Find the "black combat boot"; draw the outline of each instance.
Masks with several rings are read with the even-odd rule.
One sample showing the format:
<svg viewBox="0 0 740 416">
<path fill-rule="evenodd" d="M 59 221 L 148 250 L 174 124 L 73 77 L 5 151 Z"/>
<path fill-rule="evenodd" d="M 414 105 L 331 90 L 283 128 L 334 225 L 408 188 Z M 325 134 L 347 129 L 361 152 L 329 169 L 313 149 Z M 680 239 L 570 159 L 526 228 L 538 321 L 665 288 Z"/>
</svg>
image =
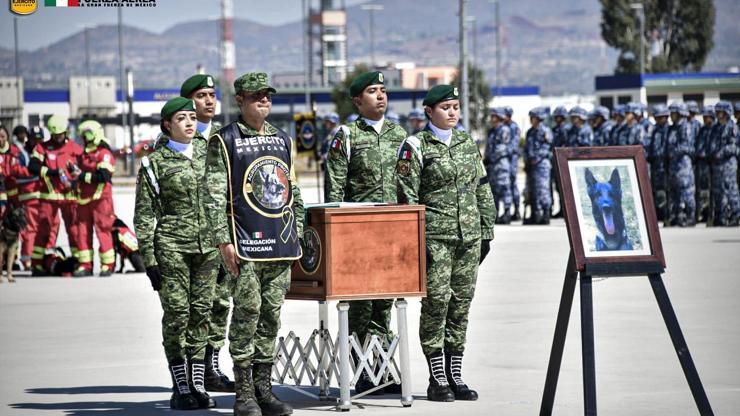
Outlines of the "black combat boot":
<svg viewBox="0 0 740 416">
<path fill-rule="evenodd" d="M 445 374 L 445 357 L 442 352 L 438 352 L 426 356 L 428 366 L 430 375 L 429 380 L 429 385 L 427 389 L 427 398 L 429 401 L 448 402 L 453 402 L 455 399 L 455 395 L 452 390 L 451 390 Z"/>
<path fill-rule="evenodd" d="M 179 359 L 173 360 L 169 363 L 170 372 L 173 383 L 173 393 L 170 400 L 170 407 L 174 410 L 193 410 L 198 409 L 198 403 L 194 396 L 191 393 L 188 381 L 188 372 L 187 365 L 184 359 Z"/>
<path fill-rule="evenodd" d="M 224 392 L 235 392 L 234 383 L 220 370 L 219 361 L 219 349 L 215 349 L 209 345 L 206 346 L 205 361 L 205 387 L 207 391 Z"/>
<path fill-rule="evenodd" d="M 362 373 L 360 375 L 357 382 L 355 384 L 355 394 L 361 394 L 378 386 L 372 381 L 369 375 L 363 367 Z M 361 364 L 359 357 L 356 352 L 352 349 L 351 353 L 354 360 L 357 368 L 360 368 Z M 370 395 L 380 395 L 384 394 L 384 389 L 379 389 L 367 394 Z"/>
<path fill-rule="evenodd" d="M 505 225 L 510 224 L 511 220 L 511 216 L 508 210 L 505 210 L 502 215 L 498 217 L 495 223 Z"/>
<path fill-rule="evenodd" d="M 521 220 L 521 218 L 518 206 L 515 206 L 513 216 L 512 214 L 511 220 L 513 221 L 517 221 Z"/>
<path fill-rule="evenodd" d="M 291 406 L 279 400 L 272 391 L 271 373 L 272 367 L 272 363 L 254 363 L 253 368 L 255 395 L 256 400 L 264 416 L 283 416 L 292 414 L 293 410 Z"/>
<path fill-rule="evenodd" d="M 255 391 L 252 376 L 252 366 L 248 365 L 244 367 L 234 366 L 235 384 L 235 392 L 236 394 L 234 406 L 234 416 L 261 416 L 262 414 L 260 407 L 257 403 L 255 396 Z"/>
<path fill-rule="evenodd" d="M 478 399 L 478 395 L 476 391 L 469 388 L 462 379 L 462 362 L 463 354 L 459 352 L 445 352 L 445 356 L 446 362 L 445 371 L 448 382 L 456 400 L 474 401 Z"/>
<path fill-rule="evenodd" d="M 193 360 L 189 360 L 190 380 L 190 390 L 198 403 L 198 407 L 202 409 L 205 408 L 212 408 L 216 407 L 216 403 L 214 399 L 210 397 L 206 391 L 204 383 L 205 371 L 205 363 L 201 360 Z"/>
</svg>

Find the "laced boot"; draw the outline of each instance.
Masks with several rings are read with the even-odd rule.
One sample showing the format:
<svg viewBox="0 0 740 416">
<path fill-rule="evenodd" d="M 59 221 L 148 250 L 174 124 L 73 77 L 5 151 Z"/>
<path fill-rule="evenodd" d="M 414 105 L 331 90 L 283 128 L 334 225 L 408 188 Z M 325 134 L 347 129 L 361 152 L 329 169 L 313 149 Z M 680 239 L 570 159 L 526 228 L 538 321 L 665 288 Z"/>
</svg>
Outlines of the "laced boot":
<svg viewBox="0 0 740 416">
<path fill-rule="evenodd" d="M 219 359 L 219 354 L 220 350 L 212 347 L 209 345 L 206 346 L 205 361 L 205 387 L 207 391 L 224 392 L 235 392 L 234 383 L 220 370 Z"/>
<path fill-rule="evenodd" d="M 255 363 L 253 366 L 255 393 L 256 400 L 264 416 L 283 416 L 292 414 L 293 410 L 291 406 L 279 400 L 272 391 L 271 372 L 272 368 L 272 364 L 268 363 Z"/>
<path fill-rule="evenodd" d="M 521 220 L 521 218 L 519 208 L 518 206 L 515 206 L 514 210 L 514 214 L 512 216 L 511 220 L 513 221 L 517 221 Z"/>
<path fill-rule="evenodd" d="M 205 408 L 211 408 L 216 407 L 216 403 L 214 399 L 210 397 L 206 391 L 204 383 L 205 373 L 205 363 L 201 360 L 189 360 L 190 378 L 190 390 L 198 403 L 198 407 L 202 409 Z"/>
<path fill-rule="evenodd" d="M 448 382 L 456 400 L 474 401 L 478 399 L 478 395 L 476 391 L 469 388 L 462 379 L 462 362 L 463 354 L 456 352 L 446 352 L 445 355 L 446 362 L 445 371 Z"/>
<path fill-rule="evenodd" d="M 187 365 L 184 359 L 178 359 L 170 362 L 169 365 L 171 375 L 173 383 L 173 393 L 170 400 L 170 407 L 174 410 L 191 410 L 198 409 L 198 402 L 192 394 L 189 386 Z"/>
<path fill-rule="evenodd" d="M 429 385 L 427 389 L 427 399 L 430 401 L 447 402 L 451 402 L 455 400 L 455 395 L 452 390 L 451 390 L 445 374 L 445 357 L 440 351 L 426 356 L 428 366 L 430 375 L 429 380 Z"/>
<path fill-rule="evenodd" d="M 262 414 L 260 407 L 257 402 L 255 396 L 255 391 L 252 376 L 252 365 L 247 365 L 244 367 L 234 366 L 235 384 L 235 390 L 236 396 L 234 406 L 234 416 L 261 416 Z"/>
</svg>

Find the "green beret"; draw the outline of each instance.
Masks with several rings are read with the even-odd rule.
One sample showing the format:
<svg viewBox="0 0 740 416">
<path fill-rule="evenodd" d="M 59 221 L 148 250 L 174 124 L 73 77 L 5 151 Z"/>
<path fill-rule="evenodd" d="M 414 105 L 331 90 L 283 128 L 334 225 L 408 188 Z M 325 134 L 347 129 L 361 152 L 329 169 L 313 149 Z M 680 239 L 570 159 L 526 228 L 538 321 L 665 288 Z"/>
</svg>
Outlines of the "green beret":
<svg viewBox="0 0 740 416">
<path fill-rule="evenodd" d="M 441 84 L 433 87 L 429 90 L 423 101 L 423 106 L 433 106 L 433 105 L 443 101 L 455 100 L 460 98 L 458 88 L 451 85 Z"/>
<path fill-rule="evenodd" d="M 262 72 L 250 72 L 241 76 L 234 81 L 234 87 L 237 94 L 242 91 L 249 92 L 255 92 L 267 89 L 272 93 L 276 93 L 276 90 L 268 84 L 268 77 L 266 73 Z"/>
<path fill-rule="evenodd" d="M 174 97 L 166 102 L 162 108 L 160 114 L 162 119 L 169 119 L 173 115 L 179 111 L 195 111 L 194 102 L 190 99 L 182 97 Z"/>
<path fill-rule="evenodd" d="M 355 97 L 360 96 L 364 89 L 371 85 L 384 85 L 384 77 L 382 72 L 378 71 L 371 72 L 366 72 L 358 76 L 354 79 L 350 85 L 349 91 L 351 97 Z"/>
<path fill-rule="evenodd" d="M 182 85 L 180 90 L 180 94 L 182 97 L 189 98 L 191 94 L 200 89 L 205 88 L 215 88 L 215 84 L 212 76 L 207 74 L 196 74 L 187 79 Z"/>
</svg>

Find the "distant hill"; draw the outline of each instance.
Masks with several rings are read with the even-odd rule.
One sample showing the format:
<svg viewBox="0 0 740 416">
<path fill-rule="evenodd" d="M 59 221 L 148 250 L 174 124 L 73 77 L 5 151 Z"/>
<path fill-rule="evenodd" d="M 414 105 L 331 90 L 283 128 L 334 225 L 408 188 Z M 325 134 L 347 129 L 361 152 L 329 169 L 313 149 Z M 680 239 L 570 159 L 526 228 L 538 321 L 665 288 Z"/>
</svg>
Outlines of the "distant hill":
<svg viewBox="0 0 740 416">
<path fill-rule="evenodd" d="M 600 6 L 595 0 L 528 0 L 502 3 L 503 62 L 501 82 L 505 85 L 539 85 L 543 94 L 592 93 L 594 75 L 612 73 L 617 53 L 605 45 L 600 36 Z M 458 60 L 458 35 L 457 2 L 446 0 L 408 1 L 376 0 L 385 7 L 375 15 L 376 63 L 414 61 L 419 65 L 455 65 Z M 131 27 L 124 27 L 126 65 L 134 68 L 137 87 L 176 87 L 202 63 L 207 72 L 217 74 L 219 65 L 218 44 L 219 29 L 217 20 L 205 20 L 178 24 L 159 34 Z M 238 73 L 259 69 L 271 72 L 293 72 L 302 70 L 301 22 L 297 22 L 276 26 L 266 26 L 249 20 L 235 19 L 234 27 Z M 42 48 L 21 54 L 21 68 L 28 88 L 64 88 L 70 74 L 85 74 L 84 35 L 80 32 Z M 740 10 L 733 0 L 715 0 L 717 19 L 715 30 L 715 46 L 704 67 L 705 71 L 723 71 L 732 66 L 740 66 Z M 495 56 L 494 18 L 492 5 L 485 1 L 472 1 L 468 14 L 476 17 L 477 35 L 477 64 L 485 69 L 490 83 L 494 80 Z M 116 26 L 102 25 L 90 30 L 92 74 L 97 75 L 118 75 Z M 348 8 L 349 59 L 353 63 L 367 62 L 370 50 L 367 12 L 357 6 Z M 12 50 L 0 49 L 0 74 L 13 74 Z M 190 47 L 186 50 L 181 33 L 189 33 Z M 473 55 L 474 40 L 471 35 L 469 46 Z"/>
</svg>

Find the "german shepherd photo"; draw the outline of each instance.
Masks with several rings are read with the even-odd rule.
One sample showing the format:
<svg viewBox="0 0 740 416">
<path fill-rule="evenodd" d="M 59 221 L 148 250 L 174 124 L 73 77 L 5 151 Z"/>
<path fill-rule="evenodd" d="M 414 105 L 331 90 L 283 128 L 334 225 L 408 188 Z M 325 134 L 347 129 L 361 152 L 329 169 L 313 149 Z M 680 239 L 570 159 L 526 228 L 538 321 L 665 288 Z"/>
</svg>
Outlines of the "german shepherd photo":
<svg viewBox="0 0 740 416">
<path fill-rule="evenodd" d="M 598 182 L 590 169 L 585 169 L 585 178 L 587 186 L 587 192 L 591 202 L 592 213 L 598 232 L 595 241 L 595 251 L 633 250 L 633 246 L 628 236 L 624 212 L 622 205 L 622 192 L 620 175 L 617 168 L 614 168 L 608 182 Z"/>
</svg>

